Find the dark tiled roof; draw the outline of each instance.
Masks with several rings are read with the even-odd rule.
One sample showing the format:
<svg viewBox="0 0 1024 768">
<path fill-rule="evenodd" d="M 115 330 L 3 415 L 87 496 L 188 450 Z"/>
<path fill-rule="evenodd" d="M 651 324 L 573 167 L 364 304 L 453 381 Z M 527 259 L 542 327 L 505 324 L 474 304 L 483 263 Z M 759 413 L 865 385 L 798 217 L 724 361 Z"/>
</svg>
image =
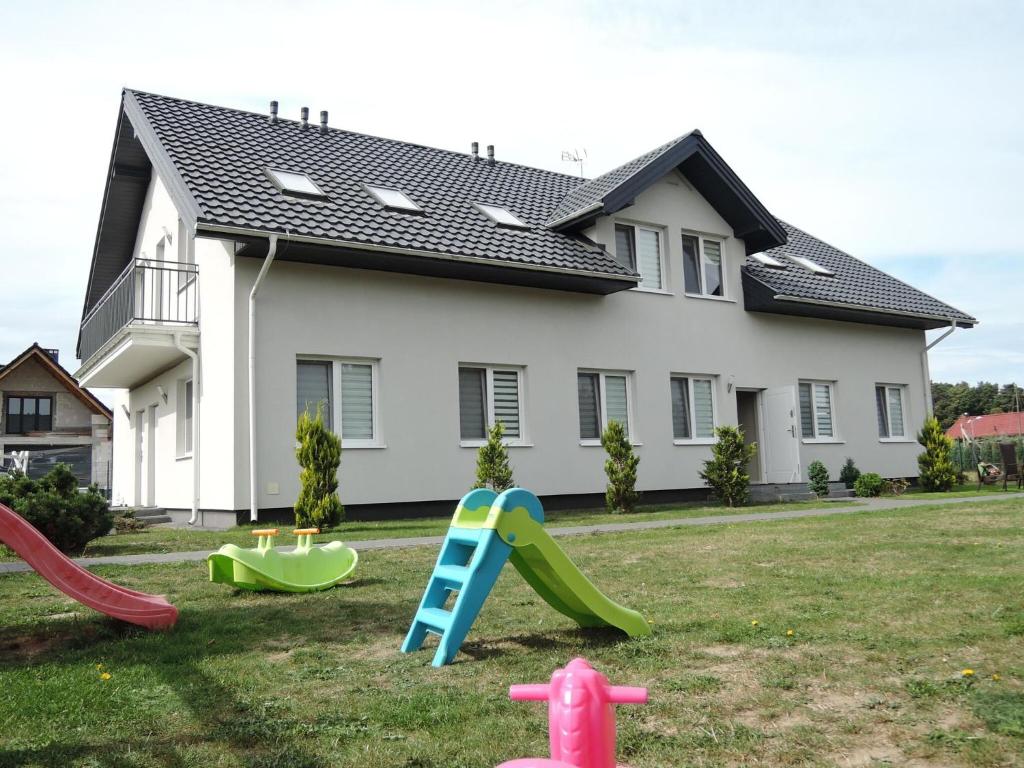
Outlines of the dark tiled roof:
<svg viewBox="0 0 1024 768">
<path fill-rule="evenodd" d="M 749 274 L 781 295 L 816 301 L 850 305 L 901 314 L 926 315 L 944 319 L 951 318 L 974 324 L 976 319 L 828 244 L 791 225 L 780 221 L 788 236 L 788 244 L 765 251 L 766 255 L 773 257 L 786 265 L 783 269 L 762 265 L 749 257 L 745 268 Z M 785 257 L 789 254 L 805 257 L 834 272 L 834 276 L 815 275 Z"/>
<path fill-rule="evenodd" d="M 571 218 L 575 215 L 579 214 L 603 199 L 605 195 L 636 175 L 642 169 L 663 155 L 690 135 L 686 134 L 662 145 L 602 175 L 578 185 L 565 196 L 547 220 L 549 224 Z"/>
<path fill-rule="evenodd" d="M 334 129 L 321 136 L 316 122 L 303 131 L 297 122 L 285 120 L 270 125 L 267 116 L 128 90 L 126 98 L 133 97 L 200 208 L 199 222 L 218 226 L 277 231 L 328 240 L 516 263 L 522 265 L 629 276 L 634 274 L 593 244 L 546 229 L 545 223 L 553 208 L 581 181 L 576 177 L 499 161 L 493 165 L 469 155 Z M 307 174 L 326 194 L 326 200 L 301 199 L 282 194 L 265 175 L 266 166 Z M 420 215 L 387 210 L 364 189 L 365 184 L 399 188 L 426 212 Z M 498 227 L 474 203 L 503 205 L 531 227 L 527 230 Z"/>
</svg>

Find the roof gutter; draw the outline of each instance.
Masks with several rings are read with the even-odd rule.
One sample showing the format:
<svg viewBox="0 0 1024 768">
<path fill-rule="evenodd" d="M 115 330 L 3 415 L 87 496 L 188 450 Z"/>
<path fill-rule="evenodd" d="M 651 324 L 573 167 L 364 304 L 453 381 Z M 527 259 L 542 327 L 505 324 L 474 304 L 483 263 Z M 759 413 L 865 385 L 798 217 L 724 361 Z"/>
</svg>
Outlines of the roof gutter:
<svg viewBox="0 0 1024 768">
<path fill-rule="evenodd" d="M 269 238 L 268 251 L 261 268 L 250 292 L 248 306 L 248 396 L 250 487 L 250 520 L 255 523 L 258 519 L 258 476 L 256 456 L 256 392 L 255 381 L 256 359 L 256 342 L 255 338 L 256 322 L 256 297 L 268 271 L 276 255 L 278 243 L 278 234 L 271 234 Z"/>
<path fill-rule="evenodd" d="M 933 416 L 933 401 L 931 391 L 930 371 L 929 366 L 928 352 L 947 337 L 954 333 L 957 327 L 957 321 L 953 318 L 949 318 L 950 327 L 942 334 L 930 343 L 925 346 L 921 353 L 926 407 L 926 416 Z"/>
<path fill-rule="evenodd" d="M 952 322 L 962 327 L 972 327 L 980 322 L 972 318 L 968 320 L 959 320 L 946 316 L 887 309 L 846 303 L 811 299 L 781 294 L 775 294 L 772 299 L 779 301 L 817 305 L 873 313 L 910 317 L 940 321 L 944 324 Z"/>
<path fill-rule="evenodd" d="M 173 339 L 175 347 L 191 359 L 192 367 L 192 463 L 193 473 L 192 504 L 191 516 L 187 523 L 190 527 L 195 525 L 198 519 L 200 499 L 200 424 L 200 364 L 198 354 L 181 343 L 181 332 L 174 332 Z"/>
</svg>

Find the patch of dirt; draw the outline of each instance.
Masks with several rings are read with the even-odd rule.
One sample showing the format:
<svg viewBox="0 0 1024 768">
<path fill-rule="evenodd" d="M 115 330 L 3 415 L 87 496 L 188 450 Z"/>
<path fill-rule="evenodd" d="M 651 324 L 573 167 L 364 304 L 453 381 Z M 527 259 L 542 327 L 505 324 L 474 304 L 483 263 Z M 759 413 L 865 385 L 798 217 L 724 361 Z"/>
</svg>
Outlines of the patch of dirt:
<svg viewBox="0 0 1024 768">
<path fill-rule="evenodd" d="M 714 577 L 704 580 L 704 585 L 712 588 L 731 589 L 741 588 L 746 586 L 745 583 L 729 577 Z"/>
</svg>

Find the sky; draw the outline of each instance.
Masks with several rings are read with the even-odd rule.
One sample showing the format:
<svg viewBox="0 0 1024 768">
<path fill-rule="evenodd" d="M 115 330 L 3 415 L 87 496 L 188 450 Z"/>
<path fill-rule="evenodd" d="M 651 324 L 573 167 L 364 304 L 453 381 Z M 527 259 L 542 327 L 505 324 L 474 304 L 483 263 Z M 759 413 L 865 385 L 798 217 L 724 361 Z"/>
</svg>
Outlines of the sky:
<svg viewBox="0 0 1024 768">
<path fill-rule="evenodd" d="M 33 342 L 61 349 L 61 362 L 74 372 L 76 339 L 122 86 L 260 112 L 277 98 L 283 116 L 297 118 L 300 106 L 329 110 L 333 126 L 461 151 L 473 141 L 496 145 L 497 158 L 572 173 L 576 166 L 561 159 L 563 150 L 586 151 L 585 175 L 594 176 L 697 127 L 773 214 L 979 318 L 976 329 L 958 331 L 932 349 L 931 370 L 934 381 L 1024 381 L 1024 247 L 1022 243 L 1024 138 L 1024 2 L 732 2 L 728 0 L 653 2 L 300 2 L 280 2 L 161 3 L 93 2 L 0 3 L 0 110 L 0 148 L 0 231 L 4 233 L 0 361 L 8 361 Z"/>
</svg>

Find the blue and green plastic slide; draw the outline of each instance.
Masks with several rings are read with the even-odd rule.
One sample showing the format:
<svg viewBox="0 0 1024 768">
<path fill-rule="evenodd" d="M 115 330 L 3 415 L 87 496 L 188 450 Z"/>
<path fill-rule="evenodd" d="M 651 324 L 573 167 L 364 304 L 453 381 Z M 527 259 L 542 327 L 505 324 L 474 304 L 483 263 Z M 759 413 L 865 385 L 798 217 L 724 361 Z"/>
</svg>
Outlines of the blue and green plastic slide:
<svg viewBox="0 0 1024 768">
<path fill-rule="evenodd" d="M 319 529 L 303 529 L 292 531 L 298 536 L 297 545 L 292 552 L 278 552 L 273 545 L 274 536 L 278 533 L 277 529 L 252 531 L 260 539 L 255 549 L 244 549 L 229 543 L 208 557 L 210 580 L 216 583 L 224 583 L 245 590 L 269 590 L 285 592 L 311 592 L 329 588 L 348 578 L 353 573 L 358 561 L 357 551 L 343 545 L 341 541 L 333 541 L 321 546 L 313 546 L 312 539 Z"/>
<path fill-rule="evenodd" d="M 529 491 L 515 487 L 497 495 L 489 489 L 472 490 L 460 501 L 418 609 L 402 647 L 405 653 L 419 650 L 428 632 L 441 636 L 433 662 L 434 667 L 451 663 L 469 631 L 507 560 L 549 605 L 584 627 L 613 626 L 633 637 L 651 634 L 650 624 L 640 613 L 619 605 L 608 598 L 583 575 L 543 527 L 544 513 L 539 499 Z M 444 608 L 450 593 L 457 593 L 450 611 Z"/>
</svg>

